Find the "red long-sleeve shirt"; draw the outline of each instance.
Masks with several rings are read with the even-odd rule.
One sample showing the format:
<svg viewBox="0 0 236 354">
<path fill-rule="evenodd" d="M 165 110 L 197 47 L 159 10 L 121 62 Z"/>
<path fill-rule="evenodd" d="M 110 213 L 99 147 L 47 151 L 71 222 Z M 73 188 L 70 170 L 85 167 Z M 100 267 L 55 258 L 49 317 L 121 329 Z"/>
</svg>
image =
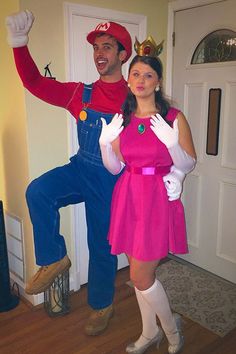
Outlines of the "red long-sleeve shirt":
<svg viewBox="0 0 236 354">
<path fill-rule="evenodd" d="M 78 120 L 79 114 L 83 106 L 82 101 L 82 97 L 84 85 L 83 83 L 69 82 L 64 83 L 42 76 L 39 71 L 29 52 L 28 46 L 18 48 L 14 48 L 14 57 L 17 69 L 17 70 L 25 88 L 29 90 L 33 95 L 50 104 L 65 108 Z M 114 114 L 121 111 L 121 107 L 127 95 L 127 84 L 123 77 L 120 81 L 113 83 L 106 83 L 99 79 L 93 85 L 91 104 L 89 104 L 89 108 L 93 109 L 100 112 Z"/>
</svg>

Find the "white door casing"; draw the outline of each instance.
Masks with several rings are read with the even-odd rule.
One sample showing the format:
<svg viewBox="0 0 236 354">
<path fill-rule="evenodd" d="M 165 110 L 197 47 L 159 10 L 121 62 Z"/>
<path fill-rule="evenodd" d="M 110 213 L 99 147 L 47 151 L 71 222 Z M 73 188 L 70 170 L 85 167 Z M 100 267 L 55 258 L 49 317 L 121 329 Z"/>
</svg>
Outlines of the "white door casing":
<svg viewBox="0 0 236 354">
<path fill-rule="evenodd" d="M 67 61 L 67 81 L 91 83 L 98 79 L 98 75 L 93 60 L 93 50 L 91 45 L 87 42 L 86 37 L 89 32 L 100 22 L 113 21 L 117 22 L 125 26 L 131 35 L 133 41 L 136 35 L 142 42 L 146 36 L 146 16 L 122 12 L 82 5 L 69 3 L 64 3 L 66 55 Z M 71 289 L 78 290 L 82 284 L 87 283 L 88 265 L 87 232 L 84 203 L 72 206 L 72 214 L 71 227 L 72 231 L 71 238 L 71 242 L 72 258 L 74 262 L 71 273 Z M 74 155 L 78 149 L 77 132 L 75 119 L 69 115 L 69 140 L 70 144 L 69 151 L 69 156 Z M 118 269 L 128 265 L 127 258 L 123 255 L 118 256 Z M 131 59 L 122 67 L 124 77 L 127 78 L 128 67 Z"/>
<path fill-rule="evenodd" d="M 236 220 L 234 211 L 236 207 L 236 122 L 235 118 L 236 106 L 236 62 L 213 63 L 190 65 L 192 55 L 198 44 L 205 36 L 213 31 L 224 28 L 236 31 L 235 19 L 236 11 L 236 2 L 232 0 L 199 3 L 204 6 L 189 8 L 189 2 L 185 2 L 186 9 L 183 5 L 183 1 L 179 2 L 180 6 L 178 10 L 178 0 L 172 6 L 172 18 L 174 22 L 175 46 L 172 50 L 172 61 L 169 57 L 168 70 L 173 69 L 173 77 L 168 79 L 168 93 L 185 114 L 190 124 L 198 157 L 198 163 L 196 168 L 187 178 L 185 183 L 183 200 L 185 207 L 190 253 L 182 258 L 222 277 L 236 283 Z M 220 118 L 219 149 L 217 156 L 207 155 L 206 149 L 209 88 L 220 88 L 222 92 Z"/>
</svg>

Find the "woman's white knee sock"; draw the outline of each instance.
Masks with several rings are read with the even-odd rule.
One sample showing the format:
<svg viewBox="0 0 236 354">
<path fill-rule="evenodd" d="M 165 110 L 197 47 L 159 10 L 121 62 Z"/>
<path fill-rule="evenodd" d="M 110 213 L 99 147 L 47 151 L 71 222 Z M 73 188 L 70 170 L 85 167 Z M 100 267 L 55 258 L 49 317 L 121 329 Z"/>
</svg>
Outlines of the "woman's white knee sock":
<svg viewBox="0 0 236 354">
<path fill-rule="evenodd" d="M 148 289 L 143 291 L 137 290 L 150 306 L 152 310 L 152 312 L 156 314 L 160 321 L 163 329 L 165 333 L 170 344 L 174 345 L 178 344 L 180 339 L 179 334 L 177 330 L 176 323 L 171 310 L 170 307 L 167 295 L 161 283 L 156 279 L 152 286 Z"/>
<path fill-rule="evenodd" d="M 139 338 L 135 343 L 135 348 L 139 348 L 145 345 L 151 339 L 155 337 L 158 332 L 158 326 L 156 320 L 156 315 L 155 313 L 149 304 L 142 295 L 140 291 L 136 288 L 135 289 L 136 297 L 137 299 L 141 314 L 143 330 L 142 329 L 142 334 Z"/>
</svg>

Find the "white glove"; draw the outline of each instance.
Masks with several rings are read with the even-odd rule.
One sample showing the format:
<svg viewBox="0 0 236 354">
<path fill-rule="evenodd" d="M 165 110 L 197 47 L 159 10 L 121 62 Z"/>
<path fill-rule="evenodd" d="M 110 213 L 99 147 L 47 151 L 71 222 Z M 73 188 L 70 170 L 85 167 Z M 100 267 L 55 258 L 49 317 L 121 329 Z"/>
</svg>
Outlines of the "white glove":
<svg viewBox="0 0 236 354">
<path fill-rule="evenodd" d="M 196 160 L 189 155 L 180 145 L 178 142 L 179 131 L 178 130 L 178 121 L 176 118 L 173 123 L 173 128 L 169 126 L 167 122 L 157 113 L 156 116 L 152 116 L 150 121 L 152 125 L 150 127 L 154 133 L 159 139 L 167 148 L 170 154 L 174 164 L 176 168 L 183 172 L 185 174 L 189 173 L 195 166 Z"/>
<path fill-rule="evenodd" d="M 169 148 L 177 144 L 178 144 L 178 134 L 179 136 L 178 129 L 177 120 L 176 118 L 173 124 L 173 128 L 169 126 L 167 122 L 162 118 L 160 114 L 156 114 L 155 116 L 151 116 L 151 121 L 150 119 L 151 124 L 150 128 L 152 129 L 154 133 L 159 139 L 167 148 Z"/>
<path fill-rule="evenodd" d="M 120 161 L 115 153 L 112 148 L 111 143 L 113 141 L 117 138 L 123 129 L 124 127 L 122 126 L 123 122 L 123 119 L 121 114 L 116 114 L 113 118 L 111 122 L 107 124 L 104 118 L 101 118 L 102 122 L 102 129 L 99 141 L 101 152 L 103 163 L 105 167 L 108 171 L 114 175 L 119 174 L 124 167 L 126 165 L 121 161 Z"/>
<path fill-rule="evenodd" d="M 182 171 L 178 170 L 174 165 L 171 168 L 170 173 L 163 177 L 163 180 L 166 188 L 169 201 L 173 201 L 179 199 L 181 195 L 182 191 L 183 182 L 185 177 L 185 175 Z"/>
<path fill-rule="evenodd" d="M 14 48 L 21 47 L 22 47 L 28 44 L 28 33 L 34 21 L 34 17 L 32 13 L 30 11 L 26 10 L 21 12 L 20 12 L 7 17 L 6 20 L 6 24 L 8 35 L 7 40 L 9 45 Z"/>
<path fill-rule="evenodd" d="M 101 118 L 102 124 L 102 129 L 101 134 L 99 140 L 100 145 L 106 145 L 112 142 L 118 137 L 122 130 L 123 130 L 124 126 L 122 126 L 123 122 L 123 119 L 122 114 L 120 114 L 116 113 L 109 124 L 107 124 L 104 118 Z"/>
</svg>

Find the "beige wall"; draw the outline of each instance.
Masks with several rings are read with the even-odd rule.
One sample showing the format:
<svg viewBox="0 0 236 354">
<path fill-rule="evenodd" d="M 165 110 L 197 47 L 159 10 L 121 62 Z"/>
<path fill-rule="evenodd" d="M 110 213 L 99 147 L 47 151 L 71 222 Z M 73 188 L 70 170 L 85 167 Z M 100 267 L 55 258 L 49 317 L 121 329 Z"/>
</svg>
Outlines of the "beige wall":
<svg viewBox="0 0 236 354">
<path fill-rule="evenodd" d="M 34 257 L 32 245 L 32 233 L 26 208 L 24 197 L 25 188 L 29 181 L 51 168 L 66 163 L 69 157 L 68 124 L 66 112 L 59 108 L 51 106 L 35 98 L 29 94 L 24 95 L 24 91 L 20 84 L 13 64 L 11 52 L 5 43 L 5 29 L 1 30 L 1 49 L 0 53 L 4 53 L 3 58 L 0 62 L 1 72 L 4 76 L 4 86 L 1 85 L 2 94 L 5 98 L 3 108 L 1 102 L 1 141 L 2 145 L 0 162 L 1 166 L 1 184 L 0 188 L 1 196 L 9 210 L 24 220 L 25 242 L 27 249 L 27 262 L 28 276 L 34 272 Z M 28 9 L 34 13 L 35 21 L 30 34 L 29 48 L 42 74 L 43 74 L 45 65 L 52 61 L 50 68 L 59 81 L 65 81 L 65 56 L 63 18 L 63 0 L 21 0 L 5 2 L 7 5 L 0 5 L 1 26 L 5 27 L 3 22 L 6 15 L 19 9 Z M 167 20 L 168 0 L 121 0 L 117 1 L 103 0 L 79 0 L 71 2 L 107 8 L 127 12 L 147 15 L 147 32 L 152 35 L 159 42 L 167 37 Z M 66 235 L 68 249 L 70 253 L 69 237 L 70 233 L 70 210 L 67 208 L 62 211 L 62 233 Z M 161 57 L 165 68 L 166 47 Z M 12 99 L 14 91 L 16 98 Z"/>
<path fill-rule="evenodd" d="M 5 210 L 19 217 L 22 221 L 24 226 L 26 257 L 26 261 L 28 264 L 28 269 L 32 268 L 34 263 L 32 258 L 33 248 L 31 224 L 29 220 L 27 207 L 25 201 L 25 190 L 29 180 L 27 130 L 24 92 L 15 69 L 12 53 L 12 51 L 7 44 L 6 40 L 5 17 L 9 14 L 19 10 L 19 0 L 11 0 L 9 1 L 2 1 L 0 4 L 0 69 L 1 76 L 0 93 L 1 100 L 0 109 L 0 141 L 1 145 L 0 154 L 0 198 L 3 202 Z"/>
</svg>

